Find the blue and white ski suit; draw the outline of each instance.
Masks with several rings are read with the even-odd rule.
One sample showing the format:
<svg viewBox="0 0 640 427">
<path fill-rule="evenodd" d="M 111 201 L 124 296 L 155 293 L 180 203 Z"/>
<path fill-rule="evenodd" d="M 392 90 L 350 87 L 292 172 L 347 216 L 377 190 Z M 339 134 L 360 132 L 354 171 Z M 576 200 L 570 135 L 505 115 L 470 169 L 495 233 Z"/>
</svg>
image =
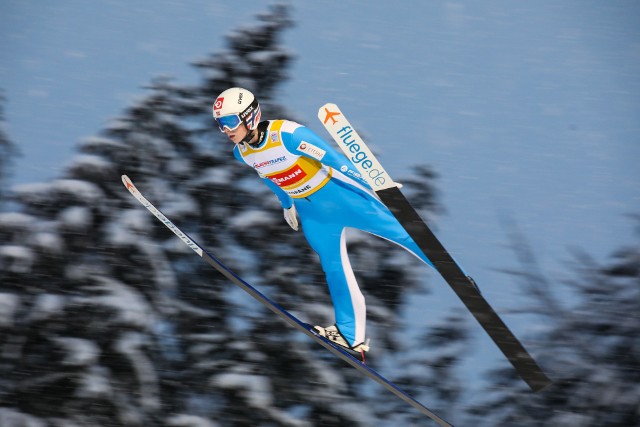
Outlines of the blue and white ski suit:
<svg viewBox="0 0 640 427">
<path fill-rule="evenodd" d="M 377 197 L 350 161 L 311 130 L 295 122 L 284 120 L 261 122 L 258 129 L 263 138 L 257 145 L 237 144 L 234 149 L 235 158 L 255 169 L 270 189 L 277 195 L 283 208 L 288 209 L 295 204 L 305 236 L 311 247 L 319 256 L 334 306 L 336 325 L 352 346 L 365 341 L 366 314 L 365 301 L 356 281 L 346 252 L 345 227 L 360 229 L 398 244 L 432 267 L 431 263 L 388 209 Z"/>
</svg>

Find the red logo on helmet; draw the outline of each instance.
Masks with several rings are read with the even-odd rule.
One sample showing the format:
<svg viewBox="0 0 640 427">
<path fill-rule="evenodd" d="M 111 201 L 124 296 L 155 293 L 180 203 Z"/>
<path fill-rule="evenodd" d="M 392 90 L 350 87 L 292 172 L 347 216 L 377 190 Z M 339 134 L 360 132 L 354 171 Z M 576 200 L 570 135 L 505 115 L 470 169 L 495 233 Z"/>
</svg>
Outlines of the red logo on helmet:
<svg viewBox="0 0 640 427">
<path fill-rule="evenodd" d="M 213 109 L 216 110 L 217 110 L 221 109 L 224 101 L 224 97 L 219 97 L 221 98 L 216 99 Z"/>
</svg>

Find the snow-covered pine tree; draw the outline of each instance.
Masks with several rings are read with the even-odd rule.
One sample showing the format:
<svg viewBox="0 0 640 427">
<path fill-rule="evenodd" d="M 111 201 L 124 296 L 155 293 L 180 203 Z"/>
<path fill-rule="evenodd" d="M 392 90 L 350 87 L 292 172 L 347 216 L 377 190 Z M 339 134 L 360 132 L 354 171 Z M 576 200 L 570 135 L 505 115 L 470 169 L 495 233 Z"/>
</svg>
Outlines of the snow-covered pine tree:
<svg viewBox="0 0 640 427">
<path fill-rule="evenodd" d="M 203 74 L 203 83 L 193 87 L 178 86 L 169 77 L 152 80 L 148 95 L 129 107 L 97 136 L 84 140 L 62 177 L 51 182 L 25 185 L 16 188 L 19 211 L 0 215 L 0 339 L 0 424 L 15 427 L 25 420 L 50 424 L 91 426 L 274 425 L 372 425 L 383 410 L 370 407 L 363 395 L 389 399 L 385 390 L 372 385 L 309 340 L 295 332 L 205 264 L 133 200 L 120 183 L 120 173 L 127 173 L 153 202 L 178 225 L 275 300 L 307 321 L 321 323 L 332 321 L 332 309 L 321 268 L 301 233 L 292 233 L 283 220 L 277 200 L 250 170 L 233 159 L 230 145 L 213 125 L 209 109 L 216 95 L 230 86 L 240 85 L 254 90 L 261 101 L 264 118 L 295 118 L 277 103 L 277 86 L 283 82 L 292 56 L 279 42 L 280 35 L 291 23 L 287 6 L 275 6 L 259 16 L 258 24 L 237 30 L 228 39 L 228 48 L 194 64 Z M 377 331 L 378 347 L 397 345 L 385 334 L 398 326 L 403 298 L 413 282 L 401 259 L 412 258 L 378 239 L 359 234 L 352 245 L 354 267 L 368 298 L 372 331 Z"/>
<path fill-rule="evenodd" d="M 491 389 L 486 391 L 484 402 L 469 412 L 475 414 L 471 425 L 501 425 L 536 426 L 559 425 L 570 427 L 623 426 L 640 425 L 638 406 L 640 399 L 640 342 L 637 337 L 640 325 L 640 244 L 629 245 L 617 251 L 603 264 L 585 254 L 577 254 L 574 263 L 575 278 L 564 282 L 552 281 L 537 272 L 535 258 L 521 237 L 517 242 L 525 269 L 516 276 L 524 279 L 526 292 L 533 297 L 527 311 L 540 316 L 540 324 L 545 326 L 535 337 L 538 347 L 546 349 L 541 360 L 554 380 L 554 385 L 534 395 L 524 389 L 511 372 L 505 369 L 494 373 Z M 575 303 L 568 304 L 558 294 L 571 295 Z M 636 237 L 640 237 L 640 226 L 636 231 Z"/>
<path fill-rule="evenodd" d="M 8 178 L 10 177 L 10 173 L 12 162 L 19 153 L 17 146 L 12 142 L 7 133 L 6 128 L 6 120 L 4 114 L 4 108 L 5 98 L 2 91 L 0 89 L 0 213 L 3 209 L 3 205 L 7 202 L 8 193 Z"/>
</svg>

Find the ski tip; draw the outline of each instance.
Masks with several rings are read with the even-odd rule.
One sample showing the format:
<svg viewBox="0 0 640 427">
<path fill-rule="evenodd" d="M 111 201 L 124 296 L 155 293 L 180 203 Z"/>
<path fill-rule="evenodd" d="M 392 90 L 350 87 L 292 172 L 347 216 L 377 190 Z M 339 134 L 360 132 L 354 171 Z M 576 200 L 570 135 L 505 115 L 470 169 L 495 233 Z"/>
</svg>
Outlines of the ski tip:
<svg viewBox="0 0 640 427">
<path fill-rule="evenodd" d="M 125 174 L 124 173 L 121 177 L 123 183 L 127 189 L 132 190 L 130 189 L 135 189 L 135 187 L 129 177 Z"/>
</svg>

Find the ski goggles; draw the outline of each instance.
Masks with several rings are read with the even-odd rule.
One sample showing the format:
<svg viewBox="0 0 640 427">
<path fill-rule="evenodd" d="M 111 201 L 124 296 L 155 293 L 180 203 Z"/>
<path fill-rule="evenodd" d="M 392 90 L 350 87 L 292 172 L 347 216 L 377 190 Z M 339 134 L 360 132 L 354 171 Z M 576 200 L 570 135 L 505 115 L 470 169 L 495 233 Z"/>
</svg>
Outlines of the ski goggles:
<svg viewBox="0 0 640 427">
<path fill-rule="evenodd" d="M 228 115 L 220 117 L 216 117 L 215 120 L 221 132 L 224 132 L 226 127 L 230 132 L 238 128 L 242 122 L 238 114 L 231 114 L 233 115 Z"/>
</svg>

